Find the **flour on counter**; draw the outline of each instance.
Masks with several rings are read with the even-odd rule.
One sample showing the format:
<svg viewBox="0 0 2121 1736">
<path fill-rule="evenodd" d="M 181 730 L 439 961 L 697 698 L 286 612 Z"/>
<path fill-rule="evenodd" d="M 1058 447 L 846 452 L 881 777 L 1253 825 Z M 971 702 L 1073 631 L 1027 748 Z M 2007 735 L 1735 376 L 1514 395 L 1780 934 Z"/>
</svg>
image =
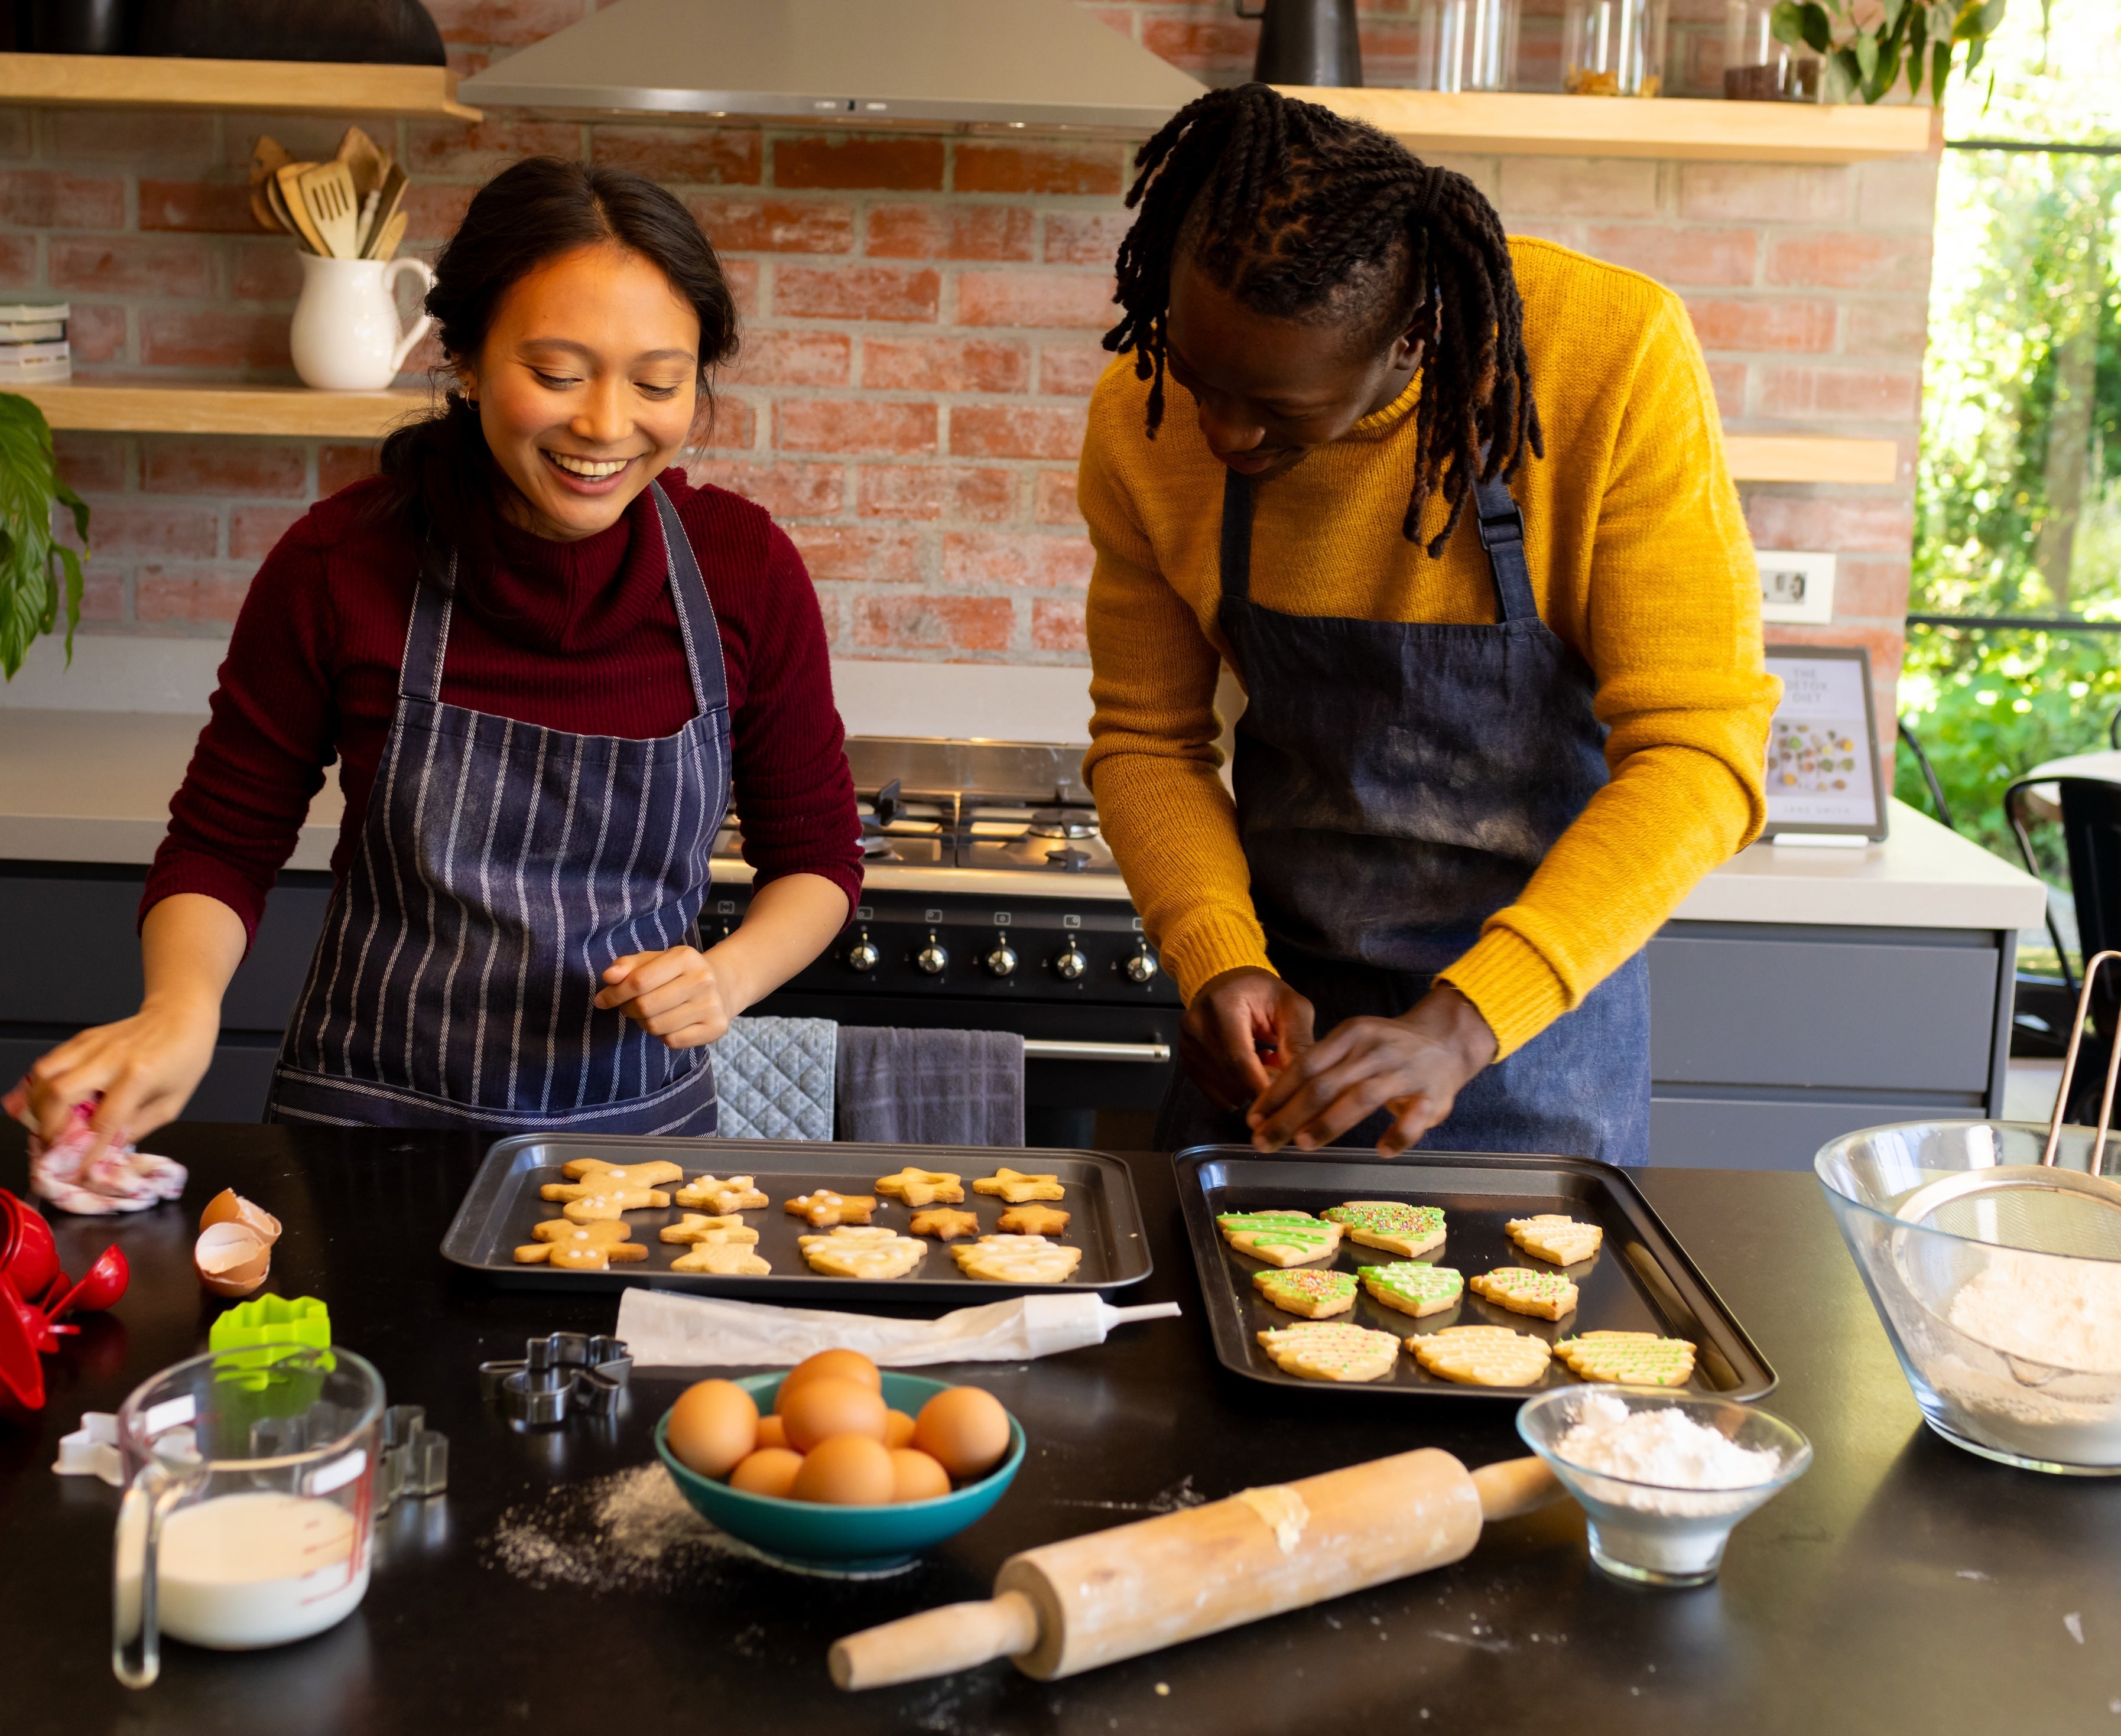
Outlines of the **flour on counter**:
<svg viewBox="0 0 2121 1736">
<path fill-rule="evenodd" d="M 1577 1410 L 1577 1421 L 1555 1444 L 1555 1452 L 1570 1464 L 1636 1482 L 1682 1490 L 1731 1490 L 1747 1488 L 1774 1479 L 1781 1467 L 1780 1455 L 1774 1450 L 1745 1448 L 1673 1407 L 1633 1411 L 1616 1396 L 1594 1394 L 1586 1396 Z M 1688 1503 L 1645 1506 L 1644 1510 L 1689 1511 Z"/>
<path fill-rule="evenodd" d="M 1983 1345 L 2035 1362 L 2083 1373 L 2121 1373 L 2121 1263 L 2029 1254 L 2002 1248 L 1993 1253 L 1983 1269 L 1952 1296 L 1948 1318 L 1952 1327 Z"/>
</svg>

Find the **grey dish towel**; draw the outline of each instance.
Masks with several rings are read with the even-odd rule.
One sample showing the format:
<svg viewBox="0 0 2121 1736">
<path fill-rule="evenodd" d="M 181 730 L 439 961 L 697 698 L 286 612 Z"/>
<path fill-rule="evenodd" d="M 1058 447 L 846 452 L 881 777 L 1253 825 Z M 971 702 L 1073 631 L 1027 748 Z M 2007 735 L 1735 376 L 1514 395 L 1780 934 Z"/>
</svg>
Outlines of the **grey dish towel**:
<svg viewBox="0 0 2121 1736">
<path fill-rule="evenodd" d="M 1023 1147 L 1023 1038 L 1005 1032 L 843 1026 L 838 1035 L 838 1138 L 849 1142 Z"/>
<path fill-rule="evenodd" d="M 739 1017 L 711 1049 L 719 1101 L 719 1136 L 743 1138 L 830 1141 L 834 1118 L 837 1026 L 831 1020 L 761 1016 Z"/>
</svg>

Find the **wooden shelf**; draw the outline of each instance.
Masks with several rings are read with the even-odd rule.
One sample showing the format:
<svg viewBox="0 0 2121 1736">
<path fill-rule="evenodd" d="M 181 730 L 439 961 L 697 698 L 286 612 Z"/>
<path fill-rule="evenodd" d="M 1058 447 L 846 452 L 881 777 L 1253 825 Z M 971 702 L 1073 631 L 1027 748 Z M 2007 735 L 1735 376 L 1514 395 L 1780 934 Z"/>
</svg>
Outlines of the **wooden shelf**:
<svg viewBox="0 0 2121 1736">
<path fill-rule="evenodd" d="M 1840 164 L 1928 151 L 1937 137 L 1937 111 L 1925 105 L 1809 105 L 1684 99 L 1632 100 L 1530 93 L 1443 93 L 1383 89 L 1284 86 L 1284 92 L 1377 126 L 1418 151 Z"/>
<path fill-rule="evenodd" d="M 482 112 L 454 101 L 459 75 L 441 67 L 0 53 L 0 102 L 64 106 L 176 108 L 314 113 L 333 116 L 394 116 L 479 121 Z"/>
<path fill-rule="evenodd" d="M 378 439 L 405 420 L 424 412 L 431 402 L 427 392 L 417 390 L 363 393 L 317 391 L 302 388 L 69 384 L 25 386 L 18 393 L 37 403 L 54 430 L 323 437 L 355 440 Z"/>
<path fill-rule="evenodd" d="M 1813 482 L 1888 485 L 1899 479 L 1899 444 L 1890 440 L 1726 434 L 1727 461 L 1734 480 L 1746 482 Z"/>
</svg>

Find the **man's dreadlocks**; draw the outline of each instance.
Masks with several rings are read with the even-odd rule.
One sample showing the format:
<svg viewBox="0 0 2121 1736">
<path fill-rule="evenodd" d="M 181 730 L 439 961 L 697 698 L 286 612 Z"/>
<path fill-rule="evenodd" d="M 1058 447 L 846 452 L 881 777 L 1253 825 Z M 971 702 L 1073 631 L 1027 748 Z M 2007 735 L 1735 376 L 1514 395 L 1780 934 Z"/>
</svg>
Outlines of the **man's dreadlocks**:
<svg viewBox="0 0 2121 1736">
<path fill-rule="evenodd" d="M 1427 552 L 1439 557 L 1461 516 L 1472 478 L 1513 477 L 1527 453 L 1544 456 L 1522 332 L 1522 308 L 1504 235 L 1496 212 L 1466 177 L 1421 161 L 1382 132 L 1256 83 L 1214 91 L 1189 104 L 1139 151 L 1127 204 L 1140 212 L 1118 250 L 1116 300 L 1126 312 L 1102 341 L 1108 350 L 1135 351 L 1137 377 L 1151 380 L 1147 424 L 1153 438 L 1163 414 L 1169 294 L 1174 258 L 1182 250 L 1250 310 L 1270 317 L 1358 324 L 1381 346 L 1391 335 L 1421 327 L 1424 333 L 1413 488 L 1402 530 L 1414 542 L 1428 500 L 1441 491 L 1450 516 Z"/>
</svg>

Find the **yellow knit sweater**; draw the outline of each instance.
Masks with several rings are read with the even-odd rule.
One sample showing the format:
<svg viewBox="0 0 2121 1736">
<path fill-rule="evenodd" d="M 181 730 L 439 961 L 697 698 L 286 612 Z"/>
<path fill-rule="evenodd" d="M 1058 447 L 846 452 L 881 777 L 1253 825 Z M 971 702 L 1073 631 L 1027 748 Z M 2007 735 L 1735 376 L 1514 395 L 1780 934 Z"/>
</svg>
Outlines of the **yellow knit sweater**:
<svg viewBox="0 0 2121 1736">
<path fill-rule="evenodd" d="M 1555 845 L 1517 901 L 1489 919 L 1475 944 L 1443 974 L 1480 1008 L 1506 1054 L 1527 1041 L 1641 947 L 1703 874 L 1755 837 L 1762 822 L 1764 745 L 1779 684 L 1764 673 L 1755 561 L 1726 465 L 1714 393 L 1680 300 L 1648 279 L 1535 239 L 1512 242 L 1546 457 L 1528 461 L 1513 486 L 1525 513 L 1529 568 L 1541 619 L 1593 669 L 1611 780 Z M 1223 468 L 1200 438 L 1193 399 L 1173 381 L 1158 437 L 1144 436 L 1146 386 L 1120 356 L 1095 388 L 1080 467 L 1080 500 L 1097 555 L 1087 607 L 1094 710 L 1087 764 L 1105 831 L 1149 933 L 1186 998 L 1222 970 L 1268 964 L 1229 796 L 1219 777 L 1214 694 L 1228 649 L 1215 623 Z M 1493 589 L 1470 512 L 1438 561 L 1400 531 L 1411 482 L 1417 380 L 1398 400 L 1256 491 L 1252 597 L 1283 613 L 1403 621 L 1485 623 L 1495 619 Z M 1443 508 L 1433 500 L 1424 538 L 1441 529 Z"/>
</svg>

